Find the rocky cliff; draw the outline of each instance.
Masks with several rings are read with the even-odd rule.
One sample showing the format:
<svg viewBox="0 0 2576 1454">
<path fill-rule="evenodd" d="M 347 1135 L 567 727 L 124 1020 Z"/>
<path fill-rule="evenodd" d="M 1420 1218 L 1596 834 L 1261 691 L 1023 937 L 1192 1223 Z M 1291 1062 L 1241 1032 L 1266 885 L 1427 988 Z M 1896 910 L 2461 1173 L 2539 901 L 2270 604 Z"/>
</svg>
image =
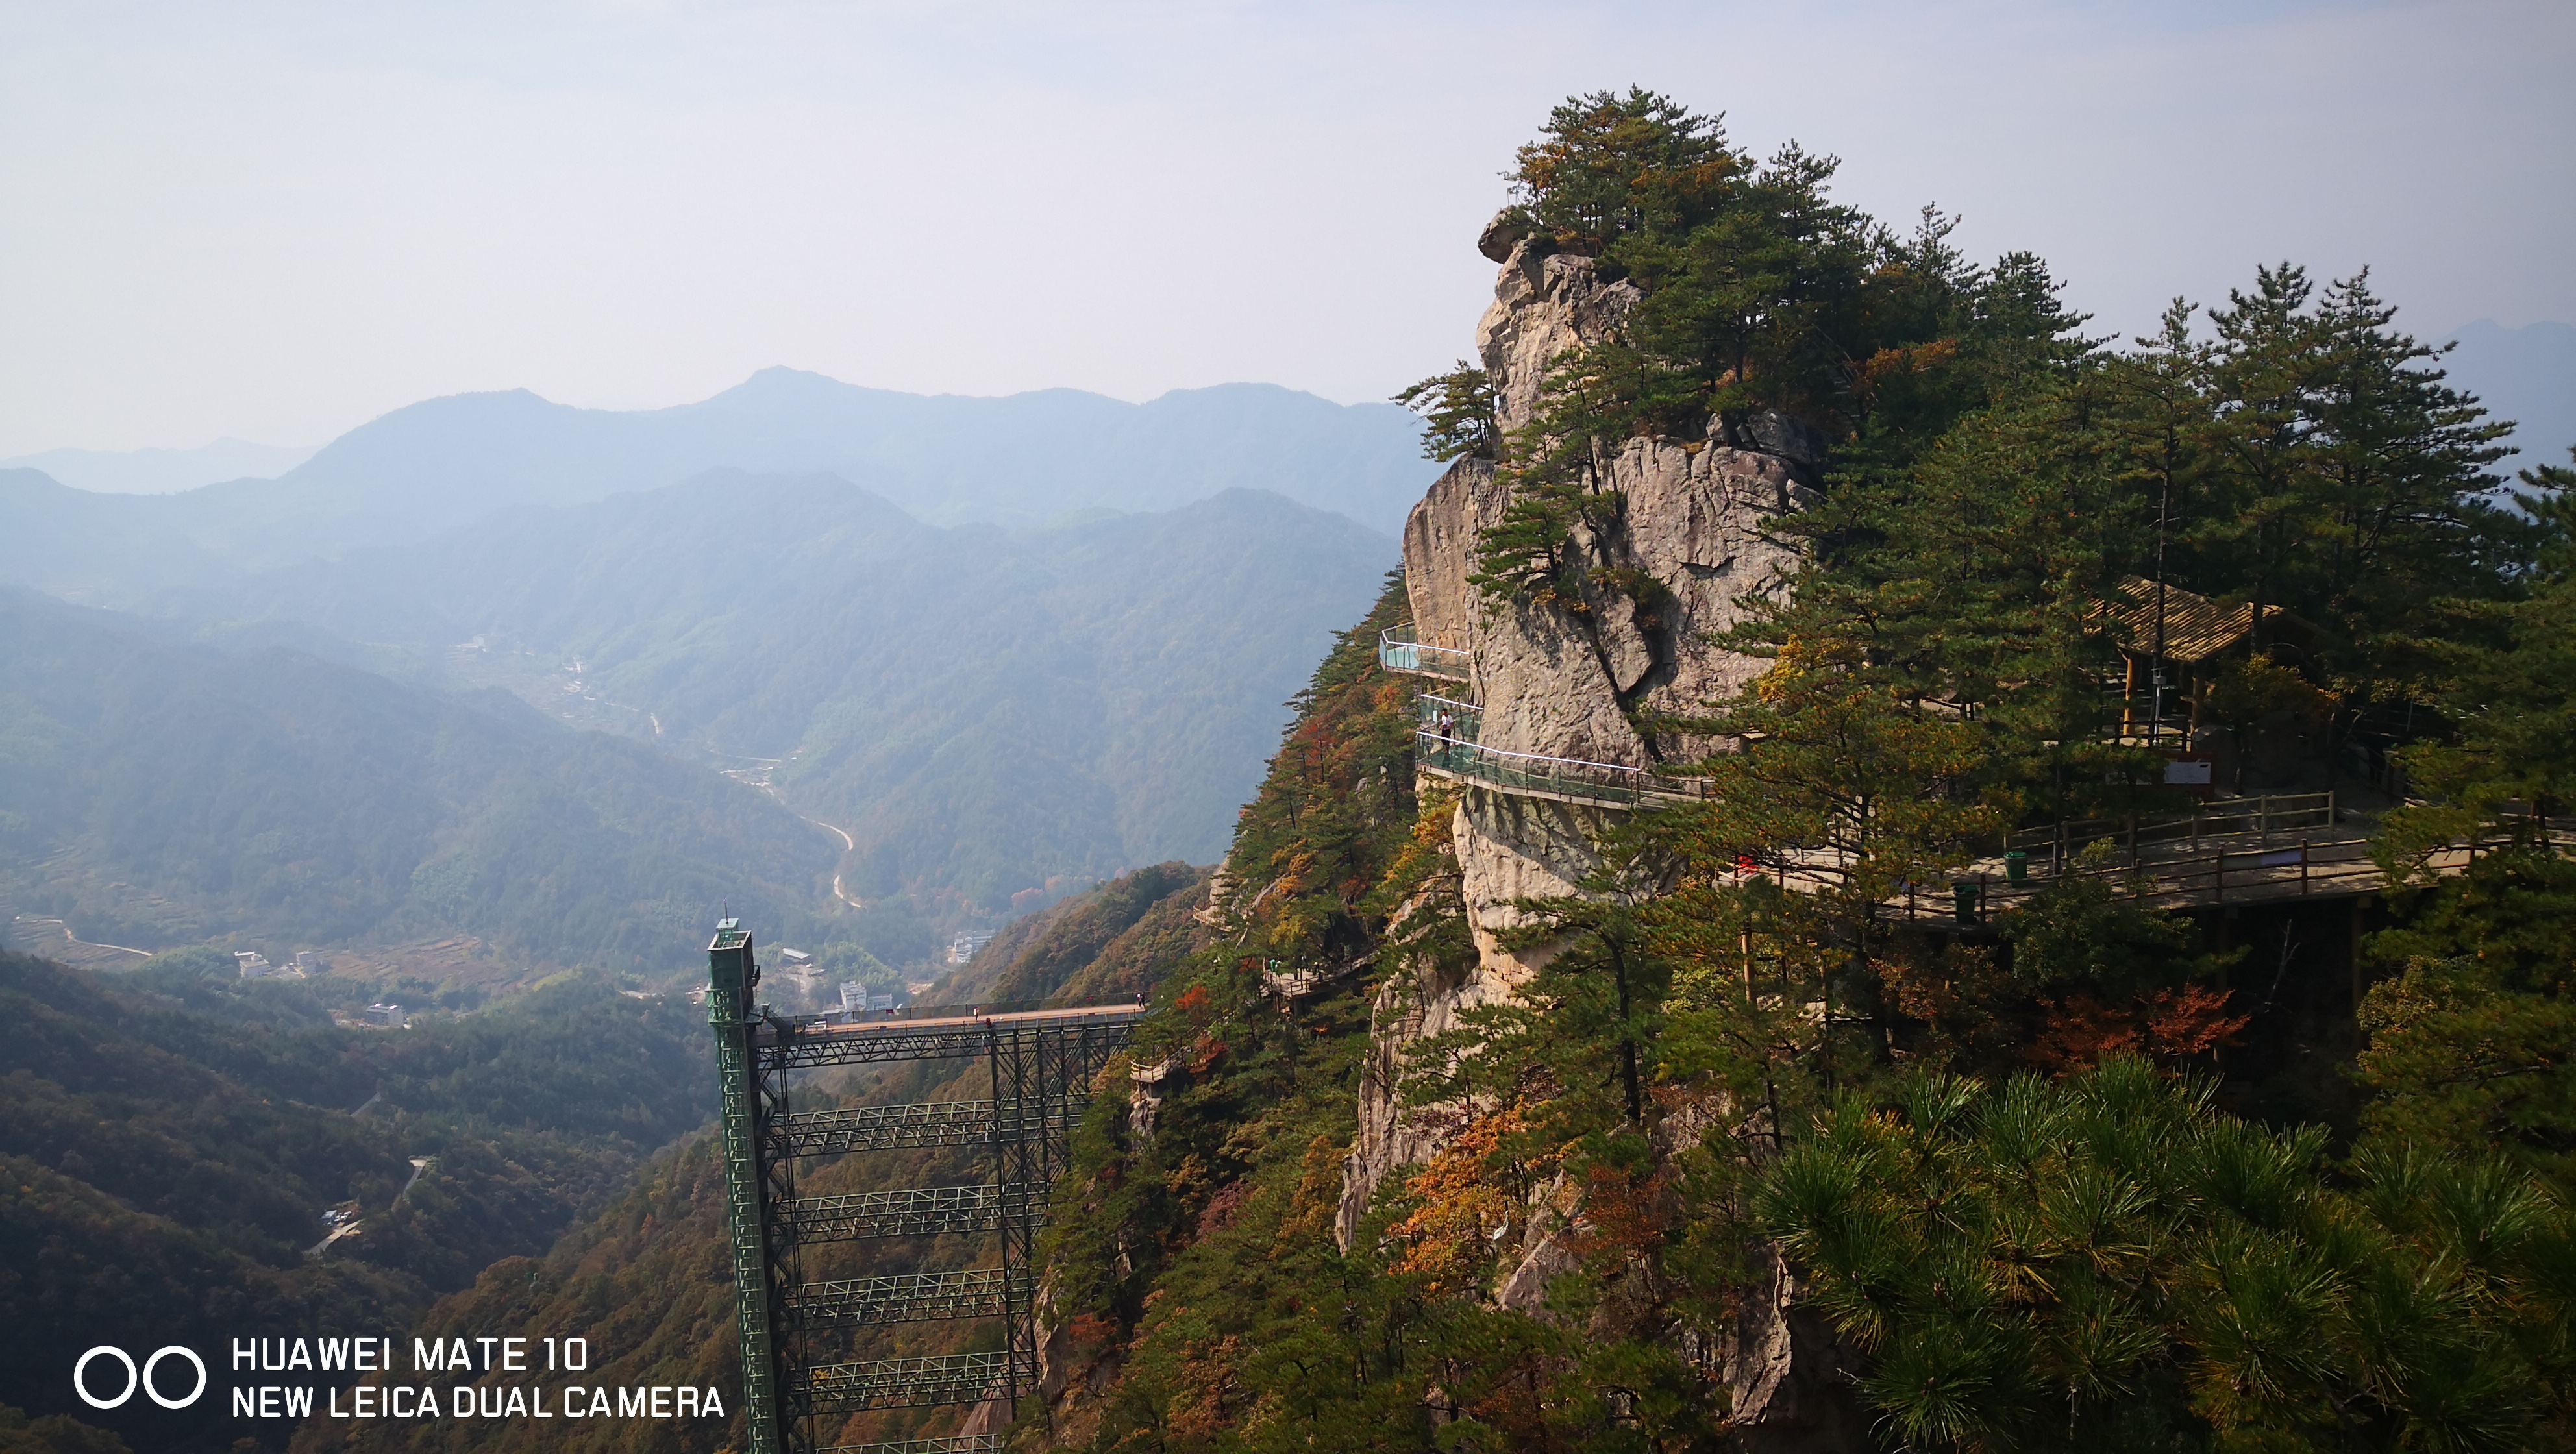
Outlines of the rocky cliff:
<svg viewBox="0 0 2576 1454">
<path fill-rule="evenodd" d="M 1785 589 L 1798 557 L 1764 522 L 1808 504 L 1817 484 L 1822 442 L 1797 422 L 1774 417 L 1731 429 L 1714 420 L 1703 439 L 1633 439 L 1597 462 L 1591 486 L 1620 498 L 1607 525 L 1577 531 L 1595 578 L 1649 582 L 1647 589 L 1589 594 L 1578 604 L 1497 601 L 1472 584 L 1480 534 L 1498 522 L 1513 499 L 1513 484 L 1491 458 L 1462 457 L 1410 512 L 1403 538 L 1407 594 L 1420 641 L 1468 651 L 1486 748 L 1633 768 L 1691 761 L 1719 745 L 1657 726 L 1736 692 L 1763 664 L 1711 641 L 1743 618 L 1746 597 Z M 1547 960 L 1548 947 L 1505 948 L 1521 899 L 1579 894 L 1602 864 L 1596 848 L 1617 810 L 1477 785 L 1462 782 L 1450 830 L 1476 960 L 1461 972 L 1386 975 L 1359 1099 L 1359 1131 L 1345 1164 L 1337 1230 L 1346 1248 L 1378 1188 L 1392 1174 L 1437 1152 L 1456 1122 L 1438 1108 L 1405 1110 L 1395 1093 L 1409 1045 L 1455 1026 L 1462 1011 L 1509 995 Z M 1476 342 L 1505 438 L 1535 418 L 1553 362 L 1616 331 L 1639 296 L 1631 283 L 1599 279 L 1593 262 L 1496 229 L 1481 244 L 1500 265 L 1494 302 L 1477 326 Z M 1755 1298 L 1727 1348 L 1712 1350 L 1735 1386 L 1737 1418 L 1781 1434 L 1764 1447 L 1835 1447 L 1832 1412 L 1800 1392 L 1793 1353 L 1812 1333 L 1787 1316 L 1785 1273 L 1777 1297 Z M 1548 1274 L 1564 1260 L 1551 1229 L 1562 1224 L 1541 1208 L 1497 1297 L 1536 1305 Z"/>
</svg>

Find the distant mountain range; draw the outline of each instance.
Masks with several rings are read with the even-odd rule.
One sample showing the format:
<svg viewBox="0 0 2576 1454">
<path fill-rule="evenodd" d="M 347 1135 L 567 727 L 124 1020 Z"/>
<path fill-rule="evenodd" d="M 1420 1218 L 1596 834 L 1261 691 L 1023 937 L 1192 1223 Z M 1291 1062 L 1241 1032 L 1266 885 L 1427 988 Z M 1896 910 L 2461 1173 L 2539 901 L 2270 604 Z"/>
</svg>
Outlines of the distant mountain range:
<svg viewBox="0 0 2576 1454">
<path fill-rule="evenodd" d="M 169 494 L 245 477 L 274 477 L 304 462 L 316 452 L 313 448 L 274 446 L 227 438 L 192 449 L 149 448 L 130 451 L 99 451 L 65 448 L 0 460 L 0 469 L 21 468 L 37 470 L 70 487 L 94 492 L 129 494 Z"/>
<path fill-rule="evenodd" d="M 154 950 L 218 939 L 271 953 L 471 936 L 524 963 L 662 971 L 685 957 L 726 900 L 815 938 L 839 842 L 756 792 L 636 743 L 566 729 L 498 690 L 472 696 L 428 692 L 280 647 L 228 651 L 156 638 L 152 626 L 0 590 L 0 901 L 17 913 L 61 917 L 82 940 Z"/>
<path fill-rule="evenodd" d="M 69 487 L 40 471 L 0 469 L 0 579 L 103 606 L 145 606 L 154 588 L 338 556 L 363 546 L 407 543 L 515 508 L 574 505 L 668 486 L 718 467 L 784 474 L 831 473 L 866 487 L 925 523 L 1039 526 L 1085 510 L 1165 511 L 1235 488 L 1264 489 L 1392 535 L 1438 468 L 1419 454 L 1417 420 L 1395 405 L 1345 406 L 1275 386 L 1243 384 L 1174 392 L 1140 406 L 1066 389 L 995 398 L 914 395 L 852 387 L 815 374 L 773 368 L 701 404 L 615 413 L 556 405 L 524 391 L 452 396 L 408 406 L 351 431 L 275 479 L 238 479 L 167 496 L 106 495 Z"/>
<path fill-rule="evenodd" d="M 514 510 L 422 540 L 182 585 L 119 581 L 157 615 L 123 619 L 18 595 L 0 599 L 0 736 L 30 746 L 0 762 L 0 885 L 90 940 L 147 947 L 266 932 L 314 945 L 463 931 L 540 961 L 636 964 L 740 876 L 737 898 L 798 935 L 884 945 L 882 934 L 843 922 L 858 903 L 958 924 L 1028 908 L 1136 864 L 1216 857 L 1311 661 L 1379 589 L 1395 543 L 1342 517 L 1248 490 L 1153 514 L 1100 513 L 1041 530 L 928 526 L 845 480 L 713 472 L 682 485 L 568 507 Z M 712 767 L 850 834 L 854 849 L 716 776 Z M 492 688 L 621 743 L 546 724 Z"/>
<path fill-rule="evenodd" d="M 1403 515 L 1438 468 L 1419 454 L 1417 420 L 1394 405 L 1345 406 L 1266 384 L 1179 391 L 1138 406 L 1068 389 L 993 398 L 905 395 L 775 368 L 700 404 L 631 413 L 566 408 L 522 391 L 431 399 L 356 428 L 273 479 L 239 479 L 163 496 L 75 489 L 36 469 L 0 469 L 0 583 L 166 623 L 177 639 L 218 642 L 245 663 L 269 647 L 400 678 L 414 695 L 354 731 L 444 730 L 450 689 L 503 686 L 558 720 L 657 744 L 680 761 L 723 770 L 852 835 L 839 896 L 872 905 L 899 896 L 945 923 L 988 920 L 1137 864 L 1214 857 L 1311 661 L 1377 591 Z M 185 923 L 236 933 L 261 917 L 214 894 L 136 933 L 155 946 Z M 72 895 L 91 924 L 134 923 L 107 884 L 150 880 L 103 864 Z M 136 739 L 127 772 L 189 757 Z M 379 882 L 353 894 L 390 915 L 406 893 Z"/>
<path fill-rule="evenodd" d="M 456 685 L 504 685 L 557 717 L 643 739 L 772 786 L 794 807 L 854 835 L 844 892 L 866 901 L 900 893 L 971 916 L 1024 908 L 1127 867 L 1174 858 L 1206 863 L 1219 854 L 1313 660 L 1378 591 L 1396 544 L 1344 518 L 1256 491 L 1231 491 L 1170 512 L 1079 519 L 1041 530 L 928 526 L 842 479 L 715 472 L 680 486 L 566 508 L 516 511 L 412 545 L 355 550 L 339 560 L 251 574 L 162 596 L 162 611 L 187 620 L 264 623 L 254 634 Z"/>
</svg>

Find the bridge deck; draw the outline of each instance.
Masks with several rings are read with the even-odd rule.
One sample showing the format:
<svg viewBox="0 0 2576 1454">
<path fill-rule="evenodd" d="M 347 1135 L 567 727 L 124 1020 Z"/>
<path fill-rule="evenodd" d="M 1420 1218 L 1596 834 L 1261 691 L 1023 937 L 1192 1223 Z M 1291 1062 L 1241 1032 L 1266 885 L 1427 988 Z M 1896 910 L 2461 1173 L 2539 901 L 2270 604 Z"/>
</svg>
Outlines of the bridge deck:
<svg viewBox="0 0 2576 1454">
<path fill-rule="evenodd" d="M 1146 1007 L 1142 1002 L 1131 1001 L 1106 1005 L 1050 1008 L 984 1014 L 970 1007 L 960 1014 L 911 1018 L 891 1018 L 836 1022 L 826 1019 L 799 1022 L 799 1034 L 843 1037 L 906 1031 L 925 1032 L 953 1030 L 964 1027 L 1009 1028 L 1076 1021 L 1132 1019 L 1145 1013 Z M 892 1017 L 904 1014 L 899 1012 L 882 1012 Z"/>
<path fill-rule="evenodd" d="M 791 1068 L 922 1059 L 970 1058 L 988 1053 L 995 1040 L 1047 1036 L 1118 1036 L 1147 1012 L 1144 1004 L 1131 1001 L 1107 1005 L 984 1012 L 913 1014 L 902 1011 L 878 1012 L 860 1020 L 827 1016 L 766 1016 L 755 1032 L 757 1047 L 777 1065 Z"/>
</svg>

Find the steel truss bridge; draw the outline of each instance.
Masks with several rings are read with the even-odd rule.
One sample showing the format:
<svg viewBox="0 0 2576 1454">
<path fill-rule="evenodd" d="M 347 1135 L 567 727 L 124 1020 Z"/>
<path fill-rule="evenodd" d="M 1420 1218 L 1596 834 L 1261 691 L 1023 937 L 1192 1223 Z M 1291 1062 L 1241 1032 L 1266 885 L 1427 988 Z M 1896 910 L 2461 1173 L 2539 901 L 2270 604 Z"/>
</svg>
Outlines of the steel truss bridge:
<svg viewBox="0 0 2576 1454">
<path fill-rule="evenodd" d="M 853 1413 L 1016 1400 L 1036 1390 L 1035 1241 L 1053 1182 L 1065 1167 L 1067 1136 L 1087 1103 L 1092 1082 L 1144 1012 L 1142 1004 L 957 1012 L 945 1009 L 855 1020 L 775 1015 L 753 1001 L 760 974 L 750 933 L 728 918 L 710 943 L 709 1019 L 717 1039 L 722 1137 L 750 1454 L 986 1454 L 1000 1447 L 996 1433 L 847 1446 L 818 1443 Z M 841 1066 L 981 1059 L 990 1068 L 990 1099 L 799 1110 L 790 1104 L 790 1075 Z M 799 1195 L 797 1166 L 810 1158 L 936 1147 L 987 1149 L 988 1180 L 843 1195 Z M 999 1266 L 806 1279 L 803 1252 L 837 1243 L 949 1235 L 990 1236 L 999 1246 Z M 859 1360 L 851 1350 L 870 1333 L 911 1322 L 999 1321 L 1000 1350 Z"/>
</svg>

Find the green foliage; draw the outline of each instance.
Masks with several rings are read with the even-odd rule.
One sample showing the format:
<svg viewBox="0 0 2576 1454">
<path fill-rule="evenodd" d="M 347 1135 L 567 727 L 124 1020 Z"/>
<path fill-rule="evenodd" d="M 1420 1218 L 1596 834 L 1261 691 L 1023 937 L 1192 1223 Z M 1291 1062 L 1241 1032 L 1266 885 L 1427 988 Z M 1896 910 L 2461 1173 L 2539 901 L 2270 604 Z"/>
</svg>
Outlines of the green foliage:
<svg viewBox="0 0 2576 1454">
<path fill-rule="evenodd" d="M 949 993 L 1005 1002 L 1033 1002 L 1057 997 L 1090 998 L 1132 984 L 1137 975 L 1118 973 L 1120 969 L 1167 963 L 1165 939 L 1177 927 L 1167 922 L 1174 917 L 1186 920 L 1208 871 L 1175 861 L 1137 870 L 1067 902 L 1045 916 L 1043 931 L 1017 952 L 999 959 L 989 979 L 976 974 L 971 992 L 954 982 Z M 1161 952 L 1120 941 L 1159 911 L 1158 921 L 1139 938 L 1152 941 Z"/>
<path fill-rule="evenodd" d="M 2373 937 L 2372 956 L 2402 968 L 2370 989 L 2360 1017 L 2369 1040 L 2358 1058 L 2359 1077 L 2374 1093 L 2364 1123 L 2375 1138 L 2463 1155 L 2499 1151 L 2549 1178 L 2564 1194 L 2576 1195 L 2576 1073 L 2566 1049 L 2576 1042 L 2576 862 L 2553 852 L 2526 850 L 2485 855 L 2464 876 L 2429 895 L 2409 923 Z"/>
<path fill-rule="evenodd" d="M 2540 847 L 2549 816 L 2576 802 L 2576 470 L 2552 467 L 2523 474 L 2526 489 L 2515 496 L 2530 518 L 2536 563 L 2504 600 L 2455 599 L 2445 603 L 2441 630 L 2423 646 L 2429 661 L 2422 683 L 2432 704 L 2455 726 L 2455 736 L 2418 743 L 2400 755 L 2410 780 L 2427 801 L 2404 805 L 2383 823 L 2382 862 L 2398 872 L 2417 869 L 2431 849 L 2476 833 L 2491 840 L 2501 833 L 2527 850 Z"/>
<path fill-rule="evenodd" d="M 2100 877 L 2071 877 L 2052 884 L 2001 921 L 2012 950 L 2012 973 L 2020 986 L 2033 989 L 2074 985 L 2115 998 L 2128 998 L 2177 981 L 2214 974 L 2224 960 L 2200 954 L 2190 921 L 2145 908 Z"/>
<path fill-rule="evenodd" d="M 1915 233 L 1905 238 L 1826 196 L 1837 163 L 1790 145 L 1764 164 L 1729 146 L 1718 118 L 1692 116 L 1667 98 L 1638 92 L 1577 98 L 1556 109 L 1543 141 L 1523 149 L 1516 185 L 1528 214 L 1562 246 L 1600 254 L 1603 276 L 1632 278 L 1643 295 L 1624 334 L 1560 362 L 1549 381 L 1547 409 L 1515 445 L 1516 463 L 1533 477 L 1553 474 L 1589 445 L 1642 433 L 1705 438 L 1714 415 L 1732 440 L 1750 414 L 1768 409 L 1806 419 L 1839 443 L 1882 414 L 1881 431 L 1929 441 L 1945 422 L 2019 375 L 2084 353 L 2044 268 L 2029 254 L 2010 254 L 1990 270 L 1968 267 L 1945 240 L 1956 222 L 1928 209 Z"/>
<path fill-rule="evenodd" d="M 0 1398 L 44 1414 L 71 1407 L 57 1352 L 104 1341 L 148 1349 L 175 1340 L 214 1350 L 230 1337 L 378 1333 L 401 1326 L 440 1290 L 462 1287 L 495 1258 L 541 1249 L 580 1211 L 606 1197 L 646 1154 L 705 1119 L 704 1021 L 678 1000 L 636 1000 L 593 978 L 565 978 L 482 1015 L 424 1018 L 405 1032 L 336 1026 L 327 984 L 209 979 L 184 963 L 109 977 L 82 976 L 25 956 L 0 955 L 0 1012 L 13 1031 L 0 1045 L 0 1363 Z M 130 1409 L 103 1422 L 153 1448 L 196 1429 L 187 1419 Z M 325 1208 L 353 1206 L 363 1227 L 314 1259 Z"/>
<path fill-rule="evenodd" d="M 815 962 L 824 972 L 828 982 L 834 986 L 846 982 L 859 982 L 874 991 L 881 991 L 899 977 L 897 972 L 858 944 L 842 941 L 823 944 L 815 953 Z"/>
<path fill-rule="evenodd" d="M 2373 850 L 2392 875 L 2427 884 L 2432 853 L 2463 838 L 2495 845 L 2455 878 L 2416 895 L 2411 918 L 2372 941 L 2372 956 L 2400 972 L 2372 987 L 2360 1017 L 2369 1039 L 2358 1060 L 2361 1079 L 2375 1092 L 2365 1123 L 2376 1138 L 2466 1152 L 2497 1148 L 2550 1178 L 2564 1194 L 2576 1189 L 2576 1082 L 2564 1052 L 2576 1031 L 2576 867 L 2549 829 L 2576 791 L 2576 662 L 2569 659 L 2576 600 L 2576 472 L 2550 468 L 2524 474 L 2534 565 L 2502 600 L 2469 593 L 2442 603 L 2443 630 L 2425 645 L 2425 693 L 2454 727 L 2453 736 L 2422 741 L 2400 754 L 2413 788 L 2426 795 L 2385 815 Z"/>
<path fill-rule="evenodd" d="M 23 1411 L 0 1404 L 0 1454 L 129 1454 L 129 1445 L 115 1435 L 60 1414 L 31 1419 Z"/>
<path fill-rule="evenodd" d="M 1444 461 L 1466 456 L 1490 457 L 1496 442 L 1495 399 L 1487 372 L 1461 359 L 1455 371 L 1418 382 L 1395 395 L 1393 401 L 1420 412 L 1425 421 L 1423 452 L 1427 458 Z"/>
<path fill-rule="evenodd" d="M 2167 1080 L 2141 1061 L 2114 1061 L 2054 1085 L 2024 1076 L 1996 1089 L 1930 1076 L 1905 1081 L 1881 1100 L 1851 1095 L 1765 1173 L 1757 1204 L 1764 1223 L 1813 1278 L 1815 1303 L 1874 1363 L 1862 1387 L 1908 1446 L 1930 1448 L 2316 1447 L 2506 1449 L 2565 1446 L 2571 1307 L 2564 1277 L 2576 1240 L 2568 1208 L 2526 1178 L 2493 1164 L 2408 1153 L 2364 1156 L 2346 1186 L 2328 1172 L 2320 1134 L 2269 1132 L 2214 1111 L 2206 1091 Z"/>
<path fill-rule="evenodd" d="M 1672 99 L 1634 87 L 1624 96 L 1608 91 L 1572 98 L 1553 108 L 1538 140 L 1519 148 L 1512 184 L 1522 213 L 1559 247 L 1595 253 L 1624 236 L 1647 230 L 1672 231 L 1687 227 L 1707 205 L 1706 196 L 1742 163 L 1726 142 L 1721 118 L 1696 116 Z"/>
<path fill-rule="evenodd" d="M 1523 1169 L 1553 1163 L 1577 1146 L 1589 1162 L 1634 1166 L 1644 1159 L 1651 1085 L 1661 1077 L 1658 1052 L 1671 965 L 1650 941 L 1646 923 L 1625 897 L 1605 883 L 1599 899 L 1533 900 L 1520 905 L 1530 922 L 1506 940 L 1510 947 L 1546 950 L 1544 963 L 1511 999 L 1465 1010 L 1460 1030 L 1418 1042 L 1404 1093 L 1417 1108 L 1453 1104 L 1467 1121 L 1499 1117 L 1512 1125 L 1489 1152 L 1489 1164 Z"/>
<path fill-rule="evenodd" d="M 1076 1136 L 1074 1177 L 1059 1198 L 1048 1241 L 1068 1324 L 1073 1413 L 1057 1415 L 1057 1441 L 1076 1447 L 1246 1448 L 1315 1442 L 1350 1449 L 1431 1449 L 1434 1440 L 1426 1383 L 1441 1378 L 1472 1424 L 1486 1395 L 1518 1375 L 1522 1351 L 1555 1341 L 1512 1319 L 1507 1327 L 1422 1298 L 1425 1276 L 1393 1273 L 1367 1230 L 1346 1255 L 1336 1242 L 1341 1147 L 1348 1143 L 1370 1011 L 1348 981 L 1298 1002 L 1286 1013 L 1259 990 L 1262 969 L 1336 968 L 1383 951 L 1391 917 L 1427 957 L 1454 951 L 1454 907 L 1421 913 L 1418 896 L 1455 872 L 1444 852 L 1447 806 L 1418 811 L 1408 757 L 1412 728 L 1406 685 L 1377 667 L 1376 633 L 1401 617 L 1402 583 L 1392 580 L 1377 607 L 1321 664 L 1237 834 L 1215 938 L 1157 996 L 1167 1009 L 1136 1049 L 1138 1064 L 1165 1064 L 1154 1132 L 1137 1138 L 1116 1082 Z M 1461 1447 L 1478 1447 L 1467 1425 L 1451 1425 Z M 1398 1214 L 1389 1208 L 1369 1219 L 1379 1229 Z"/>
<path fill-rule="evenodd" d="M 1390 573 L 1372 610 L 1354 629 L 1341 634 L 1293 705 L 1296 711 L 1255 797 L 1241 812 L 1224 871 L 1234 883 L 1229 901 L 1247 906 L 1248 919 L 1231 931 L 1248 952 L 1290 964 L 1320 966 L 1346 962 L 1372 948 L 1387 910 L 1371 893 L 1417 824 L 1410 763 L 1414 734 L 1410 682 L 1382 671 L 1375 655 L 1379 633 L 1403 620 L 1407 602 L 1400 573 Z"/>
<path fill-rule="evenodd" d="M 2387 696 L 2389 644 L 2421 631 L 2437 598 L 2499 594 L 2518 549 L 2518 523 L 2488 498 L 2507 425 L 2486 420 L 2474 400 L 2451 389 L 2431 364 L 2439 352 L 2391 328 L 2396 311 L 2371 292 L 2366 273 L 2330 284 L 2320 302 L 2305 270 L 2287 264 L 2258 270 L 2256 285 L 2209 314 L 2217 336 L 2204 355 L 2206 485 L 2190 534 L 2200 570 L 2225 581 L 2216 591 L 2283 608 L 2320 630 L 2315 667 L 2326 687 L 2355 697 Z"/>
</svg>

